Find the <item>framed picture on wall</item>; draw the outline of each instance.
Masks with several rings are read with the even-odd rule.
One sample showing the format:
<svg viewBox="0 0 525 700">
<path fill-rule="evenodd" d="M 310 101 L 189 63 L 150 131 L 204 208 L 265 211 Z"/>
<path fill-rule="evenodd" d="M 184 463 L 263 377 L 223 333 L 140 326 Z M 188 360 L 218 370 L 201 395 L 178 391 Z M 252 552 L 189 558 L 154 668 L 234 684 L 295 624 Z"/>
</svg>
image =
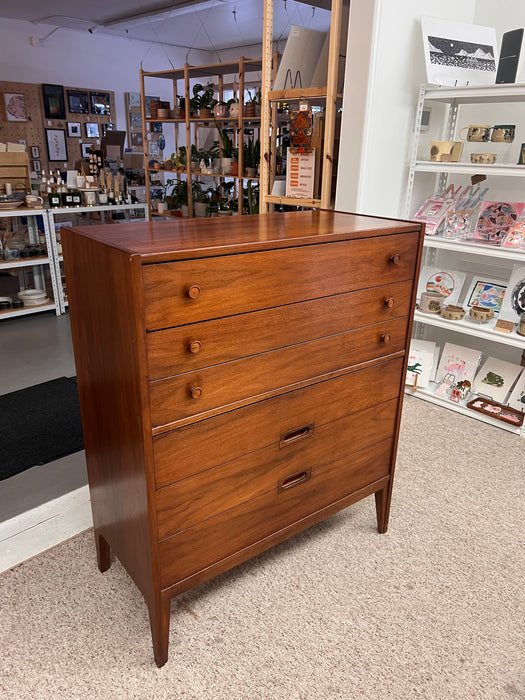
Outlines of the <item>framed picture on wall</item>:
<svg viewBox="0 0 525 700">
<path fill-rule="evenodd" d="M 75 114 L 89 114 L 89 96 L 87 91 L 73 90 L 68 90 L 68 100 L 69 112 Z"/>
<path fill-rule="evenodd" d="M 41 164 L 39 160 L 33 160 L 33 170 L 36 172 L 40 172 L 41 170 Z"/>
<path fill-rule="evenodd" d="M 31 149 L 31 157 L 35 159 L 39 159 L 40 157 L 39 147 L 37 146 L 32 146 Z"/>
<path fill-rule="evenodd" d="M 89 158 L 90 152 L 91 152 L 92 144 L 90 143 L 83 143 L 82 142 L 81 147 L 82 158 Z"/>
<path fill-rule="evenodd" d="M 27 121 L 25 99 L 23 94 L 8 93 L 4 93 L 4 98 L 7 121 L 23 122 Z"/>
<path fill-rule="evenodd" d="M 86 124 L 85 122 L 86 137 L 89 138 L 99 138 L 100 134 L 99 129 L 99 124 L 97 123 L 93 123 L 87 122 Z"/>
<path fill-rule="evenodd" d="M 97 92 L 90 92 L 91 113 L 101 115 L 111 115 L 110 97 L 109 93 Z"/>
<path fill-rule="evenodd" d="M 64 92 L 63 86 L 51 84 L 42 84 L 43 93 L 44 109 L 45 117 L 49 119 L 66 119 L 66 114 Z"/>
<path fill-rule="evenodd" d="M 66 133 L 64 129 L 45 129 L 46 135 L 48 155 L 48 161 L 62 161 L 64 162 L 68 160 L 68 156 L 66 140 Z"/>
<path fill-rule="evenodd" d="M 81 124 L 79 123 L 69 122 L 67 123 L 68 135 L 70 137 L 81 137 Z"/>
</svg>

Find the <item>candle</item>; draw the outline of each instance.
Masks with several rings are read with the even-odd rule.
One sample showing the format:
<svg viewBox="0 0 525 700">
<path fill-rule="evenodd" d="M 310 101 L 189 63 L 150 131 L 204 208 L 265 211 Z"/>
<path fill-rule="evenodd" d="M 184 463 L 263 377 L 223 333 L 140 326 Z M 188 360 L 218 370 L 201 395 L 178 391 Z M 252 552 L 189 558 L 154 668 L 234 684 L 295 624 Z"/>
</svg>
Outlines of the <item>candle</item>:
<svg viewBox="0 0 525 700">
<path fill-rule="evenodd" d="M 9 196 L 13 195 L 12 194 L 12 187 L 11 183 L 7 183 L 6 181 L 5 186 L 5 194 Z"/>
</svg>

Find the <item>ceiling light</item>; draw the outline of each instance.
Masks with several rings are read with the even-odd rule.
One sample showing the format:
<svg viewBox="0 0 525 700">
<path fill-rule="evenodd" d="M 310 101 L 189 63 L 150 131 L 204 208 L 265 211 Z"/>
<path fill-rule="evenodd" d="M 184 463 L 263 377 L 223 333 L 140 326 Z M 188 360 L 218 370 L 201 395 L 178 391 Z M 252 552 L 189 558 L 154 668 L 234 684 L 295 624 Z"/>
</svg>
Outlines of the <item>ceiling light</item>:
<svg viewBox="0 0 525 700">
<path fill-rule="evenodd" d="M 123 26 L 128 28 L 145 24 L 151 21 L 156 22 L 165 19 L 169 19 L 193 12 L 199 11 L 213 7 L 222 6 L 233 0 L 185 0 L 187 1 L 176 5 L 165 6 L 156 10 L 130 15 L 105 22 L 103 26 L 109 29 L 115 28 Z"/>
</svg>

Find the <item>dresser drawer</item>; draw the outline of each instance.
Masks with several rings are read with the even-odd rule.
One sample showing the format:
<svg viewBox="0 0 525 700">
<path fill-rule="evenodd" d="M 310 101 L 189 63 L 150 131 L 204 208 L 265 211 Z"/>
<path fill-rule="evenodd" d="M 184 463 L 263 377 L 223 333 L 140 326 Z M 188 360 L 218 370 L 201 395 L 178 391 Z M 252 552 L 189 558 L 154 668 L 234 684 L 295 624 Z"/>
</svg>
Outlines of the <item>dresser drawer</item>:
<svg viewBox="0 0 525 700">
<path fill-rule="evenodd" d="M 150 383 L 150 401 L 153 426 L 159 427 L 221 407 L 276 391 L 280 393 L 297 383 L 344 369 L 365 361 L 375 359 L 405 350 L 408 319 L 402 318 L 331 336 L 236 361 L 226 363 Z"/>
<path fill-rule="evenodd" d="M 152 330 L 247 312 L 410 279 L 413 277 L 417 253 L 418 233 L 390 235 L 357 240 L 304 246 L 277 250 L 229 255 L 221 257 L 144 265 L 142 269 L 145 306 L 146 329 Z"/>
<path fill-rule="evenodd" d="M 166 487 L 156 493 L 158 528 L 158 539 L 164 539 L 177 532 L 191 527 L 222 512 L 270 491 L 275 491 L 280 483 L 298 479 L 307 474 L 375 443 L 379 434 L 383 437 L 393 437 L 397 418 L 397 398 L 322 426 L 314 432 L 311 439 L 297 443 L 286 450 L 279 449 L 279 445 L 273 445 L 248 454 L 238 459 L 205 471 Z"/>
<path fill-rule="evenodd" d="M 310 440 L 321 426 L 388 400 L 398 397 L 402 382 L 403 357 L 328 380 L 170 431 L 154 438 L 155 483 L 159 488 L 271 445 L 278 447 L 280 452 L 286 454 L 300 444 Z"/>
<path fill-rule="evenodd" d="M 278 492 L 276 488 L 272 491 L 200 523 L 159 543 L 159 550 L 161 565 L 161 586 L 165 588 L 218 561 L 290 525 L 324 507 L 388 475 L 392 450 L 392 440 L 383 440 L 368 448 L 330 464 L 312 473 L 309 479 L 292 487 Z"/>
<path fill-rule="evenodd" d="M 412 282 L 401 282 L 368 289 L 254 312 L 240 316 L 234 316 L 147 333 L 148 371 L 150 379 L 158 379 L 183 372 L 248 356 L 334 334 L 386 320 L 408 315 L 412 288 Z"/>
</svg>

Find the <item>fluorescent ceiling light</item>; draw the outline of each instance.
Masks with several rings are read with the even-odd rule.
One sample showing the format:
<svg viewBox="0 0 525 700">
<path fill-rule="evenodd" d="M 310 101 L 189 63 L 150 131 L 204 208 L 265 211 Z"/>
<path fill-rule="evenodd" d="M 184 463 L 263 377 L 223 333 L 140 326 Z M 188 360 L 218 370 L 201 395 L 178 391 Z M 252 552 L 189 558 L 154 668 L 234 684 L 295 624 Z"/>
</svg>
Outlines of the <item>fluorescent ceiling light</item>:
<svg viewBox="0 0 525 700">
<path fill-rule="evenodd" d="M 108 29 L 120 27 L 122 26 L 128 28 L 145 24 L 151 21 L 155 22 L 180 16 L 189 13 L 223 5 L 233 0 L 187 0 L 179 4 L 162 7 L 151 11 L 130 15 L 105 22 L 103 26 Z"/>
</svg>

